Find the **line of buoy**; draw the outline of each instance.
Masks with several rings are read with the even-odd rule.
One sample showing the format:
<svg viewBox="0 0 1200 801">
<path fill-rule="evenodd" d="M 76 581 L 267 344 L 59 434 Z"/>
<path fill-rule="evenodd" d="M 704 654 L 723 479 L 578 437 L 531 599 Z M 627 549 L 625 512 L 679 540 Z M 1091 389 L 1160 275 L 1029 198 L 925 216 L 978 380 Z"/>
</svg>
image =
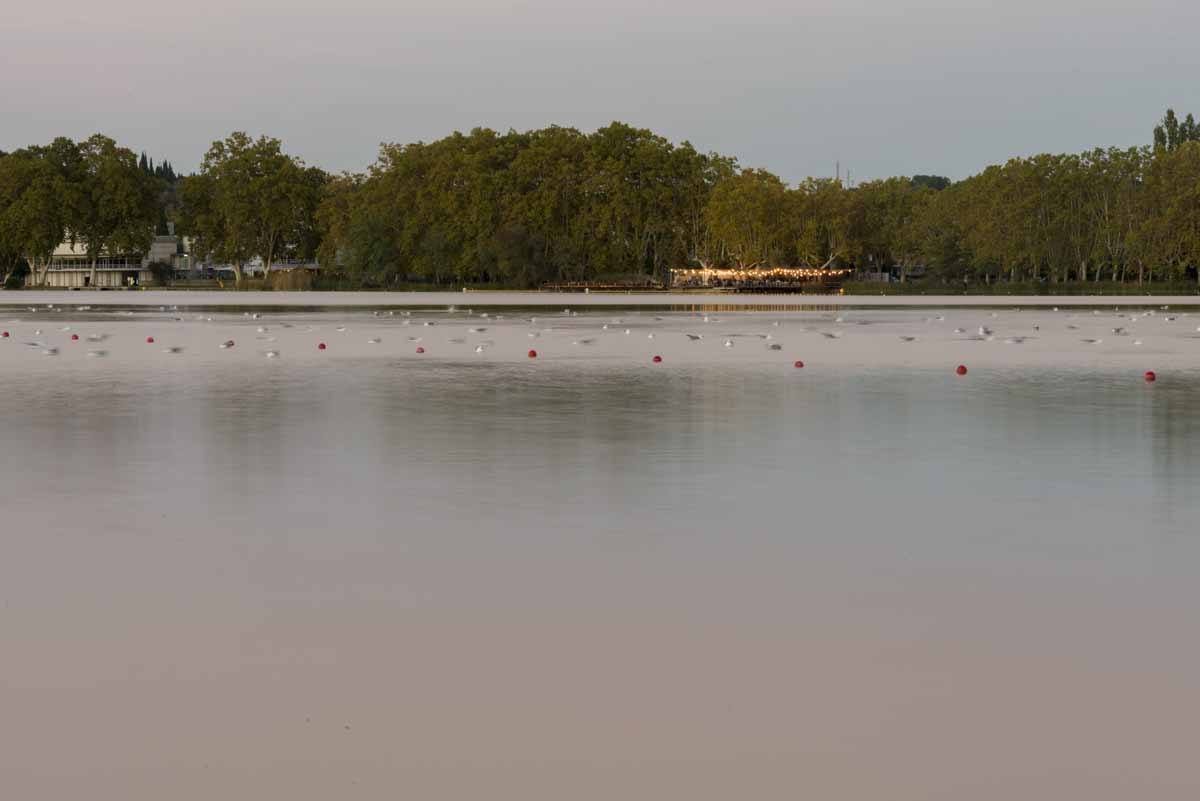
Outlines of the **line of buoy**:
<svg viewBox="0 0 1200 801">
<path fill-rule="evenodd" d="M 1144 382 L 1151 383 L 1158 379 L 1155 370 L 1148 370 L 1143 373 Z M 966 376 L 969 372 L 966 365 L 960 364 L 955 369 L 955 373 L 959 376 Z M 222 349 L 232 348 L 236 343 L 232 340 L 228 340 L 221 344 Z M 527 353 L 527 357 L 531 359 L 539 358 L 537 350 L 531 349 Z M 663 357 L 657 354 L 652 357 L 652 363 L 657 364 L 663 363 Z M 792 364 L 795 369 L 803 369 L 805 365 L 802 360 L 797 360 Z M 95 356 L 107 355 L 106 351 L 91 350 L 88 355 Z M 0 331 L 0 338 L 7 339 L 11 336 L 9 330 Z M 181 352 L 182 348 L 168 348 L 163 352 L 176 353 Z M 147 336 L 145 340 L 146 344 L 154 344 L 156 340 L 153 336 Z M 327 349 L 327 343 L 321 342 L 317 346 L 318 350 L 323 351 Z M 414 351 L 418 354 L 424 354 L 426 349 L 422 346 L 418 346 Z M 79 335 L 73 333 L 70 338 L 73 342 L 80 340 Z M 49 348 L 46 353 L 57 353 L 57 349 Z M 277 355 L 277 352 L 269 352 L 269 356 Z M 374 343 L 380 340 L 369 340 Z M 100 337 L 94 337 L 98 342 Z"/>
</svg>

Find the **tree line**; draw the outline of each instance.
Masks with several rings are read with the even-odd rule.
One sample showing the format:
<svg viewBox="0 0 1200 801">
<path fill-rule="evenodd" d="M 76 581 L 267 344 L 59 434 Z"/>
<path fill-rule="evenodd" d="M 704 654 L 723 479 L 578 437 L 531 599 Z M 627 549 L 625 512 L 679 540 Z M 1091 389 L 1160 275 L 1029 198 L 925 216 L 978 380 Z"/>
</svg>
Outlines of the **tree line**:
<svg viewBox="0 0 1200 801">
<path fill-rule="evenodd" d="M 617 122 L 589 134 L 564 126 L 502 133 L 480 128 L 427 143 L 384 144 L 375 164 L 362 174 L 331 175 L 284 152 L 279 140 L 236 133 L 212 145 L 195 174 L 178 177 L 169 162 L 154 163 L 100 135 L 78 143 L 63 139 L 0 156 L 0 266 L 8 273 L 22 263 L 42 278 L 54 247 L 67 240 L 83 247 L 94 262 L 104 252 L 139 251 L 169 221 L 190 238 L 193 255 L 233 267 L 239 281 L 251 260 L 316 259 L 342 286 L 385 287 L 417 283 L 535 286 L 549 282 L 665 281 L 672 268 L 691 266 L 834 266 L 944 284 L 1130 282 L 1200 280 L 1200 125 L 1167 111 L 1147 146 L 1016 158 L 956 183 L 932 174 L 876 180 L 851 186 L 837 178 L 810 178 L 792 186 L 773 173 Z"/>
</svg>

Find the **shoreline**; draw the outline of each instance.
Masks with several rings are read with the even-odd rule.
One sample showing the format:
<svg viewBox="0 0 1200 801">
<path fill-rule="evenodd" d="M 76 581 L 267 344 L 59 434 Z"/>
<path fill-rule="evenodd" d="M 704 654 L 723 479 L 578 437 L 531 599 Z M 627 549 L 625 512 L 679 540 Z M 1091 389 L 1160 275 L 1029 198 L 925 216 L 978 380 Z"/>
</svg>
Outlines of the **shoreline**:
<svg viewBox="0 0 1200 801">
<path fill-rule="evenodd" d="M 113 292 L 73 292 L 61 290 L 24 290 L 0 295 L 0 309 L 27 308 L 31 306 L 98 307 L 315 307 L 366 308 L 416 306 L 607 307 L 709 307 L 782 310 L 837 307 L 916 308 L 990 307 L 994 308 L 1105 307 L 1200 307 L 1200 296 L 1145 295 L 1059 296 L 932 295 L 928 296 L 682 294 L 678 293 L 575 293 L 475 290 L 464 292 L 359 292 L 329 291 L 307 292 L 149 290 Z"/>
</svg>

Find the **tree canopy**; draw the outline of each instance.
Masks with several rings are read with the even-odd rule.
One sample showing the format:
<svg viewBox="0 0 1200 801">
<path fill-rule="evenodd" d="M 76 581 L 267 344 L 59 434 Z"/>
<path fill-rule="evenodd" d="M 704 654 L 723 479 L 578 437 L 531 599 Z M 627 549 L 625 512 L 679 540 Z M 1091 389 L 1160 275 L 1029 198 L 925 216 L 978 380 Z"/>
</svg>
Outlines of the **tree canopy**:
<svg viewBox="0 0 1200 801">
<path fill-rule="evenodd" d="M 77 146 L 79 157 L 71 193 L 74 205 L 67 228 L 72 241 L 83 245 L 92 264 L 94 283 L 96 262 L 105 253 L 142 253 L 148 248 L 158 216 L 156 185 L 151 177 L 139 170 L 135 156 L 131 150 L 120 147 L 110 138 L 97 134 Z"/>
<path fill-rule="evenodd" d="M 1200 126 L 1196 122 L 1192 114 L 1188 113 L 1182 121 L 1178 119 L 1174 110 L 1168 108 L 1160 124 L 1155 127 L 1153 133 L 1153 141 L 1156 149 L 1175 150 L 1187 142 L 1200 141 Z"/>
<path fill-rule="evenodd" d="M 194 253 L 233 265 L 238 282 L 242 280 L 244 266 L 253 258 L 260 257 L 266 271 L 281 256 L 310 256 L 317 250 L 316 213 L 326 178 L 320 170 L 308 168 L 299 160 L 283 153 L 280 141 L 265 136 L 255 140 L 242 132 L 235 132 L 224 140 L 214 143 L 204 158 L 199 172 L 180 181 L 183 227 L 193 238 Z"/>
<path fill-rule="evenodd" d="M 428 142 L 382 145 L 376 162 L 363 173 L 331 176 L 286 153 L 278 139 L 236 132 L 212 145 L 195 174 L 179 178 L 169 162 L 138 156 L 99 134 L 79 143 L 63 138 L 0 156 L 0 264 L 6 272 L 25 262 L 42 281 L 54 249 L 63 241 L 78 243 L 94 259 L 104 251 L 137 251 L 173 221 L 201 258 L 232 266 L 238 276 L 256 258 L 267 268 L 281 259 L 316 259 L 344 285 L 387 287 L 408 283 L 531 286 L 561 282 L 665 281 L 673 267 L 835 266 L 863 274 L 885 272 L 904 281 L 917 275 L 942 283 L 1134 281 L 1200 279 L 1200 125 L 1168 109 L 1145 147 L 1096 149 L 1078 154 L 1042 154 L 1016 158 L 959 181 L 929 173 L 847 185 L 835 178 L 810 178 L 791 184 L 767 170 L 742 168 L 735 159 L 617 122 L 590 133 L 559 126 L 523 132 L 479 128 Z"/>
<path fill-rule="evenodd" d="M 687 142 L 676 146 L 651 132 L 616 123 L 590 134 L 566 127 L 502 134 L 483 128 L 428 143 L 383 146 L 378 162 L 365 174 L 337 179 L 319 211 L 322 261 L 363 284 L 489 282 L 520 285 L 637 276 L 662 279 L 670 266 L 838 265 L 860 272 L 888 272 L 903 280 L 914 274 L 955 282 L 1030 281 L 1044 283 L 1199 278 L 1200 252 L 1186 233 L 1197 230 L 1189 171 L 1195 124 L 1167 113 L 1162 147 L 1096 149 L 1082 154 L 1032 156 L 1013 160 L 957 182 L 932 174 L 872 181 L 850 187 L 833 178 L 809 178 L 793 186 L 764 169 L 741 169 L 734 158 L 696 152 Z"/>
</svg>

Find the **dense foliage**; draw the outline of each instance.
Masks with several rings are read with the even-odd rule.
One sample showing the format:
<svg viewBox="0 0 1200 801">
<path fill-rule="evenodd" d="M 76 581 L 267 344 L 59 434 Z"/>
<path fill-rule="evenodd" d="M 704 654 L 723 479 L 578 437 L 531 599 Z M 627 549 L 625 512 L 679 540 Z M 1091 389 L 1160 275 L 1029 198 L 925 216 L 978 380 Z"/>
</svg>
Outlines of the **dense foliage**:
<svg viewBox="0 0 1200 801">
<path fill-rule="evenodd" d="M 6 276 L 23 265 L 33 270 L 40 284 L 44 281 L 53 251 L 64 241 L 80 248 L 87 254 L 94 270 L 97 260 L 106 253 L 144 251 L 149 245 L 159 213 L 159 181 L 140 170 L 135 153 L 98 134 L 80 143 L 61 137 L 46 146 L 34 146 L 0 157 L 0 265 Z"/>
<path fill-rule="evenodd" d="M 793 188 L 766 170 L 740 169 L 733 158 L 697 152 L 689 143 L 675 145 L 649 131 L 615 123 L 589 135 L 567 127 L 504 135 L 482 128 L 427 144 L 384 146 L 379 160 L 365 176 L 343 176 L 332 181 L 319 212 L 323 260 L 366 284 L 476 282 L 522 285 L 637 278 L 666 279 L 670 268 L 692 265 L 841 264 L 914 264 L 920 256 L 911 227 L 934 193 L 950 182 L 930 176 L 876 182 L 851 190 L 834 180 L 810 179 Z"/>
<path fill-rule="evenodd" d="M 687 143 L 674 145 L 650 132 L 616 123 L 589 135 L 566 127 L 503 135 L 483 128 L 427 144 L 387 145 L 368 174 L 340 176 L 331 182 L 318 212 L 322 261 L 361 284 L 490 282 L 519 285 L 643 276 L 662 280 L 671 266 L 846 265 L 861 273 L 887 272 L 903 281 L 915 273 L 939 283 L 1031 282 L 1042 285 L 1084 282 L 1200 279 L 1200 126 L 1169 111 L 1154 133 L 1156 146 L 1018 158 L 956 183 L 932 174 L 872 181 L 851 187 L 833 179 L 809 179 L 792 187 L 766 170 L 740 169 L 735 159 L 698 152 Z"/>
<path fill-rule="evenodd" d="M 517 284 L 594 279 L 599 276 L 663 275 L 669 267 L 712 256 L 715 246 L 705 219 L 705 205 L 714 187 L 735 173 L 733 161 L 696 152 L 689 144 L 676 146 L 649 132 L 615 124 L 589 135 L 565 127 L 502 135 L 482 128 L 427 144 L 386 145 L 367 176 L 343 176 L 333 181 L 318 214 L 323 233 L 322 258 L 366 282 L 501 282 Z"/>
<path fill-rule="evenodd" d="M 315 253 L 319 237 L 316 228 L 316 214 L 327 179 L 325 173 L 283 153 L 279 140 L 264 137 L 254 140 L 240 131 L 213 145 L 205 156 L 198 174 L 181 179 L 179 188 L 182 204 L 181 220 L 183 229 L 191 235 L 193 252 L 200 257 L 231 265 L 240 283 L 246 262 L 259 258 L 267 271 L 281 257 L 306 257 Z"/>
<path fill-rule="evenodd" d="M 318 259 L 340 287 L 472 283 L 531 287 L 549 282 L 665 280 L 671 268 L 689 266 L 832 265 L 943 284 L 1080 285 L 1200 279 L 1200 125 L 1169 110 L 1153 133 L 1153 146 L 1012 159 L 957 183 L 932 174 L 847 185 L 836 179 L 811 178 L 792 186 L 766 170 L 741 168 L 735 160 L 616 122 L 591 134 L 560 127 L 524 132 L 477 129 L 428 143 L 383 145 L 377 162 L 364 174 L 328 175 L 284 153 L 279 140 L 236 133 L 212 146 L 196 174 L 179 179 L 169 163 L 153 164 L 99 135 L 78 144 L 65 139 L 0 156 L 0 267 L 6 275 L 26 263 L 37 276 L 60 241 L 76 242 L 94 256 L 107 249 L 136 249 L 171 219 L 189 236 L 194 254 L 241 270 L 250 260 Z"/>
</svg>

